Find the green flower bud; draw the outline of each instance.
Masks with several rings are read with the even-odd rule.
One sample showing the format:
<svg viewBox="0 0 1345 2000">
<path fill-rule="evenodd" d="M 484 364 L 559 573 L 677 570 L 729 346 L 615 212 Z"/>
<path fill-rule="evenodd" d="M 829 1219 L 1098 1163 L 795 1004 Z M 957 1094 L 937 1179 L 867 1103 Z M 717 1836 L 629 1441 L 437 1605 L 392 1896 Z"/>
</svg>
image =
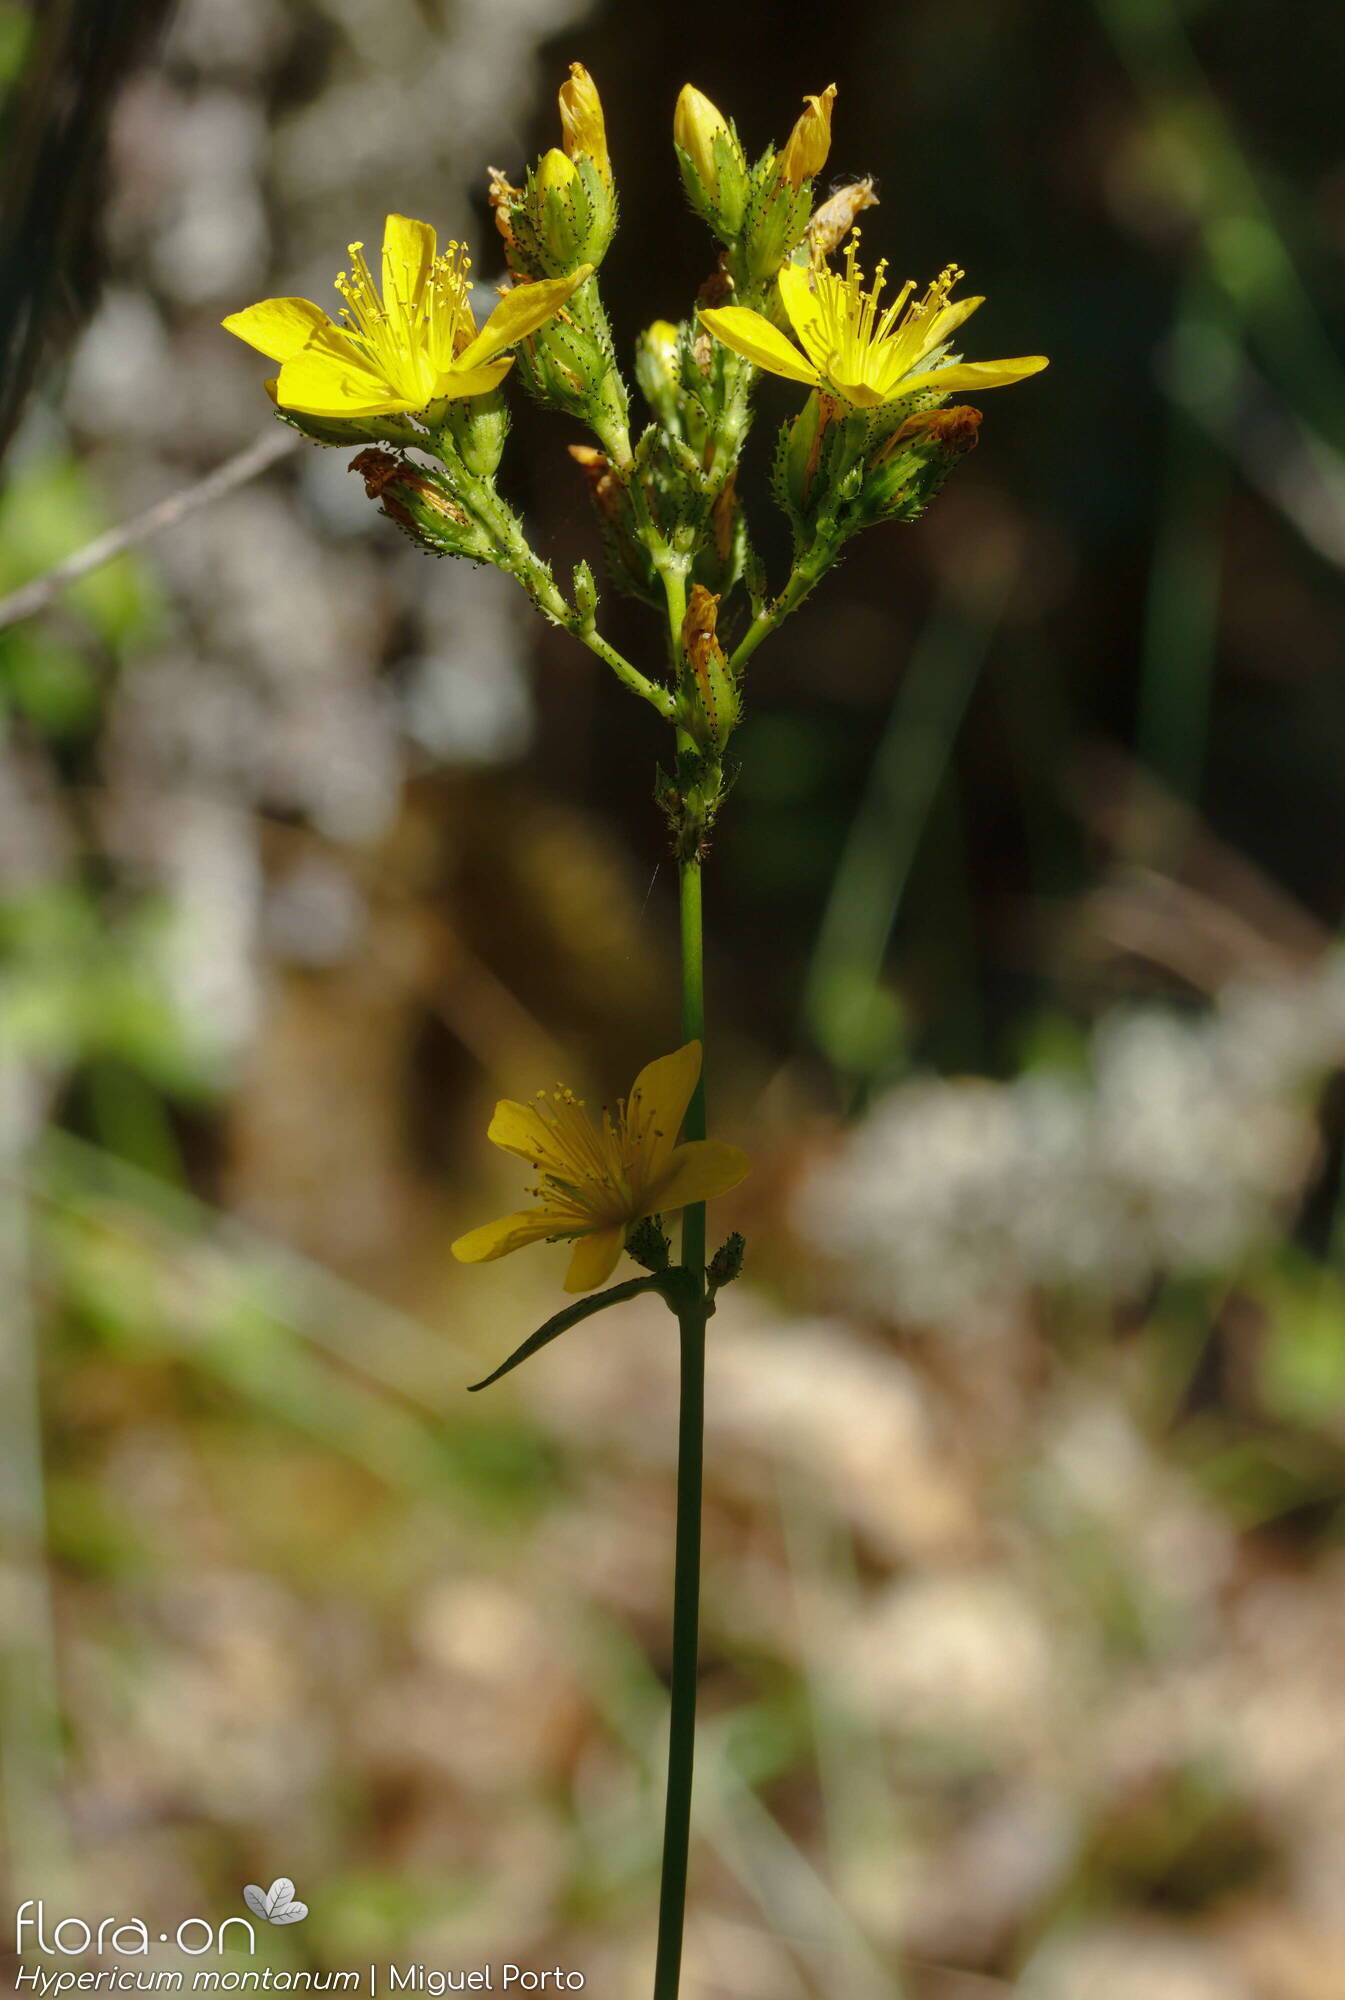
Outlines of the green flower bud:
<svg viewBox="0 0 1345 2000">
<path fill-rule="evenodd" d="M 679 328 L 671 322 L 660 320 L 650 325 L 639 337 L 637 343 L 635 369 L 637 381 L 652 412 L 667 430 L 677 431 L 680 423 L 679 408 L 681 389 L 679 341 Z"/>
<path fill-rule="evenodd" d="M 573 159 L 554 147 L 528 172 L 523 190 L 514 189 L 497 174 L 491 181 L 491 199 L 498 226 L 506 244 L 510 266 L 517 274 L 531 278 L 567 275 L 583 262 L 598 266 L 609 247 L 616 227 L 616 205 L 610 181 L 587 155 Z"/>
<path fill-rule="evenodd" d="M 643 1217 L 627 1233 L 625 1246 L 629 1255 L 648 1270 L 657 1272 L 668 1269 L 671 1256 L 671 1243 L 657 1215 Z"/>
<path fill-rule="evenodd" d="M 442 426 L 458 456 L 470 471 L 480 477 L 491 477 L 499 466 L 510 422 L 507 400 L 503 389 L 495 389 L 474 397 L 452 399 L 445 407 Z"/>
<path fill-rule="evenodd" d="M 741 717 L 741 705 L 737 687 L 716 633 L 719 598 L 697 584 L 692 589 L 682 631 L 683 646 L 689 670 L 689 681 L 685 688 L 681 720 L 694 740 L 709 754 L 721 755 Z"/>
<path fill-rule="evenodd" d="M 572 593 L 575 607 L 586 628 L 592 628 L 598 604 L 598 594 L 592 569 L 586 560 L 582 560 L 573 570 Z"/>
<path fill-rule="evenodd" d="M 674 143 L 684 187 L 692 207 L 725 243 L 732 243 L 740 230 L 749 188 L 747 161 L 733 126 L 699 90 L 687 83 L 679 95 L 674 117 Z"/>
<path fill-rule="evenodd" d="M 715 1252 L 707 1268 L 707 1280 L 712 1290 L 716 1290 L 736 1280 L 742 1270 L 746 1245 L 742 1233 L 734 1231 Z"/>
</svg>

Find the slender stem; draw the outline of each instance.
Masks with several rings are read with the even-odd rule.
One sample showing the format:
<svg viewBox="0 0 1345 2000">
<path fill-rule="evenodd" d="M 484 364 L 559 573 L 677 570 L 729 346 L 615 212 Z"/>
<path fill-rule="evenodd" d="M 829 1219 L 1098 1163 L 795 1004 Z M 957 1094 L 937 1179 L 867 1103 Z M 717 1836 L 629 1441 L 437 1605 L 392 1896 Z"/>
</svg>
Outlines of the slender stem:
<svg viewBox="0 0 1345 2000">
<path fill-rule="evenodd" d="M 694 1283 L 694 1296 L 678 1310 L 681 1364 L 669 1756 L 657 1950 L 653 2000 L 678 2000 L 687 1884 L 697 1687 L 703 1459 L 706 1300 L 704 1291 L 705 1205 L 693 1204 L 683 1212 L 682 1262 Z M 684 860 L 680 868 L 683 1028 L 686 1038 L 703 1040 L 705 1027 L 700 863 Z M 699 1081 L 683 1126 L 688 1139 L 704 1138 L 706 1129 L 704 1087 Z"/>
<path fill-rule="evenodd" d="M 566 626 L 589 650 L 606 663 L 628 689 L 653 706 L 667 719 L 671 719 L 676 710 L 676 699 L 672 691 L 648 679 L 594 629 L 571 625 Z"/>
<path fill-rule="evenodd" d="M 696 859 L 681 861 L 679 874 L 682 972 L 682 1029 L 685 1040 L 705 1040 L 705 1019 L 701 863 Z M 703 1070 L 684 1120 L 684 1135 L 689 1141 L 706 1137 L 706 1112 Z M 700 1248 L 704 1246 L 704 1204 L 697 1204 L 685 1209 L 683 1227 L 683 1261 L 694 1269 L 696 1261 L 687 1254 L 688 1237 L 698 1228 Z"/>
<path fill-rule="evenodd" d="M 476 478 L 457 469 L 458 492 L 483 527 L 510 559 L 506 566 L 549 620 L 571 633 L 608 666 L 629 690 L 651 704 L 667 719 L 674 715 L 677 703 L 672 692 L 647 678 L 591 625 L 582 623 L 556 584 L 547 565 L 536 555 L 527 539 L 522 522 L 486 479 Z"/>
<path fill-rule="evenodd" d="M 836 545 L 813 550 L 799 560 L 783 590 L 754 620 L 732 655 L 729 663 L 731 674 L 738 675 L 757 648 L 809 594 L 835 559 L 840 547 Z"/>
</svg>

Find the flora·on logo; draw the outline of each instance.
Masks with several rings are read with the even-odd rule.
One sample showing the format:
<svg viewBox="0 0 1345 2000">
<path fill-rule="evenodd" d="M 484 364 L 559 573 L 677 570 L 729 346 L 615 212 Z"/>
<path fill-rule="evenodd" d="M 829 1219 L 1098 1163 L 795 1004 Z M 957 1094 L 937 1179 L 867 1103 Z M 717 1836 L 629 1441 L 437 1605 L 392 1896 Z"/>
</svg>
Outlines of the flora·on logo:
<svg viewBox="0 0 1345 2000">
<path fill-rule="evenodd" d="M 277 1878 L 266 1892 L 256 1884 L 246 1886 L 243 1892 L 245 1902 L 254 1914 L 275 1925 L 286 1925 L 302 1921 L 309 1914 L 307 1904 L 294 1899 L 294 1882 L 287 1878 Z"/>
<path fill-rule="evenodd" d="M 48 1936 L 44 1900 L 27 1899 L 16 1908 L 14 1946 L 19 1957 L 32 1948 L 42 1953 L 75 1956 L 91 1953 L 101 1956 L 109 1952 L 119 1956 L 148 1955 L 151 1937 L 142 1918 L 105 1917 L 94 1926 L 79 1917 L 69 1916 L 60 1919 Z M 181 1950 L 195 1956 L 211 1950 L 222 1951 L 225 1947 L 225 1934 L 232 1924 L 247 1932 L 247 1951 L 255 1951 L 255 1935 L 252 1925 L 242 1918 L 227 1918 L 216 1931 L 201 1918 L 187 1918 L 178 1926 L 174 1939 Z M 204 1943 L 188 1942 L 197 1931 L 206 1934 Z M 304 1905 L 293 1906 L 301 1914 L 307 1914 Z"/>
</svg>

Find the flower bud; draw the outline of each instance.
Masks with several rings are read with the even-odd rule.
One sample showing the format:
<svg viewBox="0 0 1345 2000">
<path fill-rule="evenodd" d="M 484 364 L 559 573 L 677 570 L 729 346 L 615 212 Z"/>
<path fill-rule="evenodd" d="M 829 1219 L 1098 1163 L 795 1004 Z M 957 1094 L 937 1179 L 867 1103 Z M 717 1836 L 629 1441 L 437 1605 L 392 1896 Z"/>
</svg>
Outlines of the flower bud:
<svg viewBox="0 0 1345 2000">
<path fill-rule="evenodd" d="M 637 342 L 635 368 L 637 380 L 648 404 L 660 422 L 670 429 L 676 428 L 680 379 L 679 328 L 671 322 L 660 320 L 651 324 L 640 336 Z"/>
<path fill-rule="evenodd" d="M 725 242 L 732 242 L 741 227 L 749 188 L 748 164 L 735 131 L 716 106 L 695 87 L 687 83 L 679 94 L 674 117 L 674 140 L 685 191 L 693 208 Z"/>
<path fill-rule="evenodd" d="M 517 347 L 517 373 L 527 390 L 544 406 L 584 420 L 605 443 L 624 437 L 628 413 L 625 388 L 616 364 L 610 334 L 592 278 L 574 292 L 564 312 L 547 321 Z M 594 171 L 585 161 L 582 172 L 592 175 Z"/>
<path fill-rule="evenodd" d="M 451 399 L 445 407 L 442 430 L 451 440 L 454 449 L 469 471 L 481 477 L 491 477 L 498 468 L 510 425 L 508 401 L 502 387 L 474 397 Z"/>
<path fill-rule="evenodd" d="M 571 63 L 569 80 L 560 87 L 558 99 L 565 154 L 572 160 L 583 157 L 591 160 L 601 178 L 611 188 L 612 178 L 602 107 L 597 89 L 587 70 L 579 63 Z"/>
<path fill-rule="evenodd" d="M 628 1254 L 648 1270 L 658 1272 L 668 1269 L 671 1256 L 671 1242 L 657 1215 L 644 1217 L 631 1228 L 627 1236 L 625 1246 Z"/>
<path fill-rule="evenodd" d="M 742 1269 L 746 1246 L 744 1236 L 735 1230 L 715 1252 L 707 1268 L 707 1279 L 712 1290 L 716 1290 L 736 1280 Z"/>
<path fill-rule="evenodd" d="M 805 109 L 796 123 L 777 164 L 781 178 L 791 189 L 798 190 L 820 172 L 829 155 L 831 140 L 831 109 L 838 90 L 833 83 L 820 96 L 812 95 L 805 98 Z"/>
<path fill-rule="evenodd" d="M 960 459 L 977 445 L 981 411 L 969 405 L 957 405 L 911 416 L 876 450 L 865 471 L 861 503 L 868 520 L 887 519 L 914 520 L 923 512 Z"/>
<path fill-rule="evenodd" d="M 616 223 L 616 208 L 601 104 L 590 75 L 576 63 L 558 97 L 563 145 L 549 149 L 526 176 L 523 189 L 512 186 L 499 169 L 490 168 L 490 203 L 512 273 L 527 278 L 569 275 L 581 262 L 598 266 L 611 242 Z"/>
<path fill-rule="evenodd" d="M 385 451 L 371 448 L 358 453 L 349 466 L 363 477 L 367 495 L 382 502 L 383 511 L 421 547 L 433 552 L 463 555 L 479 561 L 491 559 L 492 550 L 485 536 L 454 498 L 447 482 L 439 475 Z"/>
<path fill-rule="evenodd" d="M 610 245 L 615 226 L 615 208 L 610 189 L 590 159 L 573 160 L 558 148 L 551 148 L 527 174 L 524 190 L 516 191 L 503 184 L 491 185 L 497 223 L 507 244 L 511 269 L 529 278 L 569 275 L 581 262 L 597 266 Z"/>
<path fill-rule="evenodd" d="M 575 607 L 586 628 L 592 628 L 595 619 L 598 602 L 598 594 L 592 569 L 586 560 L 582 560 L 574 568 L 572 580 L 572 594 Z"/>
<path fill-rule="evenodd" d="M 692 589 L 682 629 L 682 641 L 694 687 L 683 719 L 690 735 L 709 753 L 722 753 L 740 719 L 741 709 L 737 689 L 717 635 L 718 598 L 697 583 Z"/>
<path fill-rule="evenodd" d="M 836 414 L 836 404 L 815 391 L 810 393 L 797 416 L 782 428 L 774 468 L 775 497 L 794 521 L 806 521 L 813 511 L 815 481 L 822 456 L 826 427 Z"/>
</svg>

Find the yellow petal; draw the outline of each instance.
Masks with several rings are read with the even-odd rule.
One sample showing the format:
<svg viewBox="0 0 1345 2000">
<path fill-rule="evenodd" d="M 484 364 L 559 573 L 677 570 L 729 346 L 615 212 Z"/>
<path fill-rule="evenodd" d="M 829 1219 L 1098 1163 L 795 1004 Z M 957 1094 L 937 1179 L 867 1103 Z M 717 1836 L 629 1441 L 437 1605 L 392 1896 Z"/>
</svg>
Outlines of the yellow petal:
<svg viewBox="0 0 1345 2000">
<path fill-rule="evenodd" d="M 398 396 L 394 388 L 365 363 L 358 349 L 334 328 L 315 335 L 303 352 L 284 362 L 277 383 L 277 398 L 282 407 L 312 414 L 342 417 L 369 416 L 402 412 L 418 407 L 417 402 Z"/>
<path fill-rule="evenodd" d="M 822 328 L 821 315 L 816 286 L 841 283 L 829 273 L 822 272 L 812 275 L 804 266 L 784 265 L 778 274 L 779 291 L 790 323 L 806 354 L 819 373 L 825 372 L 829 354 L 829 345 Z"/>
<path fill-rule="evenodd" d="M 550 1169 L 565 1178 L 573 1178 L 573 1165 L 557 1147 L 553 1133 L 536 1107 L 511 1100 L 501 1100 L 497 1104 L 486 1135 L 491 1143 L 536 1167 Z"/>
<path fill-rule="evenodd" d="M 1014 383 L 1038 373 L 1048 365 L 1048 357 L 1029 356 L 1011 359 L 957 364 L 908 378 L 898 385 L 898 393 L 903 396 L 914 391 L 932 388 L 949 392 L 956 390 L 983 390 Z"/>
<path fill-rule="evenodd" d="M 605 1283 L 615 1269 L 622 1252 L 624 1241 L 624 1225 L 616 1225 L 588 1233 L 576 1241 L 563 1288 L 572 1293 L 589 1291 Z"/>
<path fill-rule="evenodd" d="M 742 1149 L 720 1141 L 702 1140 L 688 1142 L 675 1150 L 667 1164 L 662 1184 L 649 1197 L 649 1212 L 672 1212 L 689 1204 L 713 1199 L 739 1184 L 751 1170 L 750 1158 Z"/>
<path fill-rule="evenodd" d="M 436 232 L 430 224 L 391 213 L 386 219 L 382 248 L 382 290 L 385 303 L 400 305 L 409 315 L 419 308 L 434 259 L 436 248 Z"/>
<path fill-rule="evenodd" d="M 892 399 L 896 393 L 905 394 L 909 385 L 902 381 L 897 390 L 877 386 L 862 377 L 852 381 L 834 370 L 830 377 L 830 385 L 838 397 L 856 409 L 875 408 Z"/>
<path fill-rule="evenodd" d="M 300 352 L 318 329 L 330 325 L 328 315 L 310 301 L 297 298 L 278 298 L 265 301 L 228 316 L 221 323 L 223 327 L 269 358 L 284 363 Z"/>
<path fill-rule="evenodd" d="M 494 389 L 513 367 L 514 356 L 507 356 L 470 369 L 463 369 L 455 365 L 440 377 L 437 396 L 458 399 L 476 396 Z"/>
<path fill-rule="evenodd" d="M 952 302 L 934 315 L 930 322 L 920 349 L 920 358 L 941 344 L 976 311 L 985 303 L 984 296 L 975 296 Z"/>
<path fill-rule="evenodd" d="M 452 1254 L 458 1261 L 473 1263 L 493 1260 L 526 1245 L 564 1232 L 564 1221 L 542 1207 L 504 1216 L 470 1231 L 452 1244 Z"/>
<path fill-rule="evenodd" d="M 819 96 L 809 95 L 805 100 L 806 109 L 798 120 L 780 157 L 779 167 L 782 179 L 796 191 L 807 180 L 813 179 L 825 164 L 831 144 L 831 110 L 838 89 L 833 83 Z"/>
<path fill-rule="evenodd" d="M 584 264 L 566 276 L 515 285 L 502 296 L 481 330 L 457 358 L 456 368 L 466 371 L 492 359 L 504 349 L 524 338 L 559 310 L 595 268 L 590 264 Z"/>
<path fill-rule="evenodd" d="M 750 308 L 725 307 L 716 309 L 702 309 L 699 316 L 715 337 L 733 350 L 767 371 L 814 387 L 819 386 L 819 373 L 768 320 Z"/>
<path fill-rule="evenodd" d="M 700 1041 L 690 1041 L 680 1049 L 645 1066 L 635 1078 L 628 1100 L 628 1120 L 639 1118 L 641 1129 L 651 1134 L 644 1160 L 649 1183 L 662 1174 L 676 1144 L 680 1129 L 701 1072 L 702 1048 Z"/>
</svg>

